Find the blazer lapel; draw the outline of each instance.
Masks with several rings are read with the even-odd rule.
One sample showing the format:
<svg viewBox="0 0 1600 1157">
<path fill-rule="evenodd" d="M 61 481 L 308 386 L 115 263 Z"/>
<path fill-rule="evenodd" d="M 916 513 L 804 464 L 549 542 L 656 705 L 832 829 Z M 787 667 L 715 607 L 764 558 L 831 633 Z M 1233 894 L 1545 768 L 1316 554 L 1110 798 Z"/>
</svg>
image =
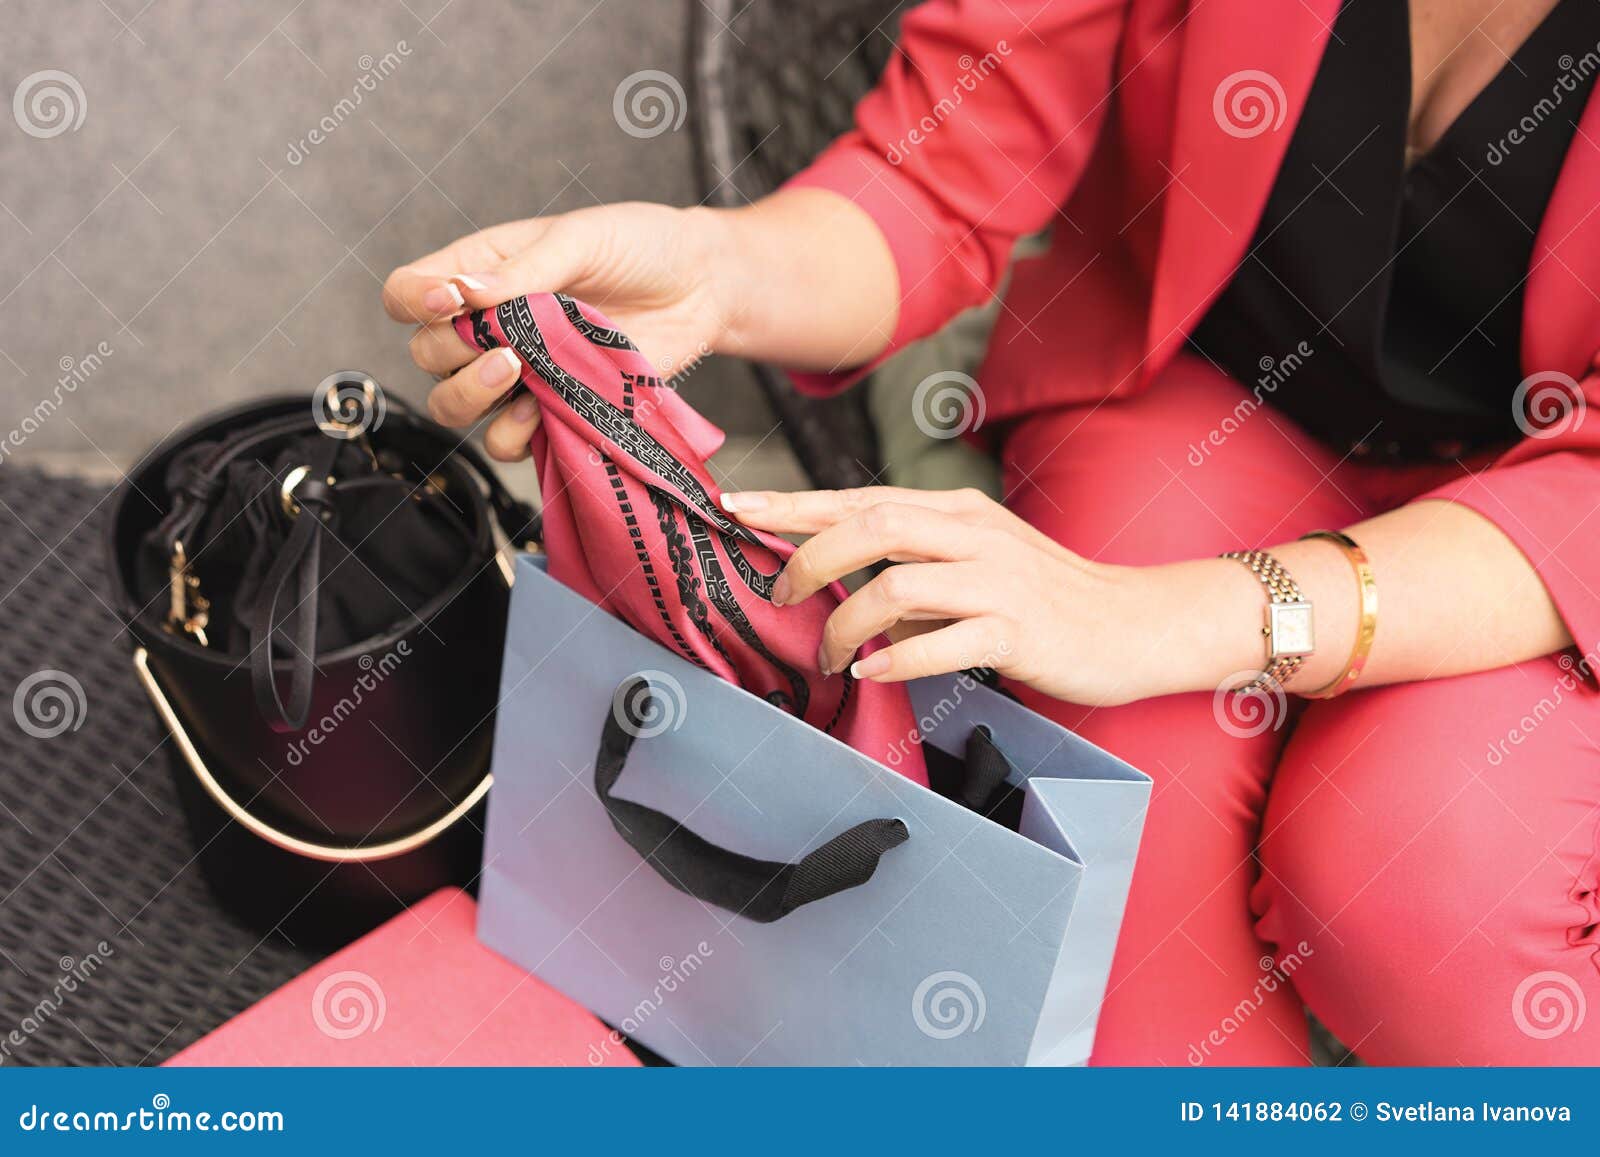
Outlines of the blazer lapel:
<svg viewBox="0 0 1600 1157">
<path fill-rule="evenodd" d="M 1143 378 L 1147 381 L 1168 361 L 1227 283 L 1245 255 L 1304 104 L 1339 7 L 1339 0 L 1295 0 L 1267 5 L 1255 0 L 1202 0 L 1187 20 L 1175 104 L 1176 122 L 1163 207 L 1163 224 L 1152 290 Z"/>
<path fill-rule="evenodd" d="M 1592 371 L 1600 348 L 1600 100 L 1591 93 L 1536 236 L 1524 302 L 1522 362 L 1525 375 L 1554 370 L 1579 378 Z"/>
</svg>

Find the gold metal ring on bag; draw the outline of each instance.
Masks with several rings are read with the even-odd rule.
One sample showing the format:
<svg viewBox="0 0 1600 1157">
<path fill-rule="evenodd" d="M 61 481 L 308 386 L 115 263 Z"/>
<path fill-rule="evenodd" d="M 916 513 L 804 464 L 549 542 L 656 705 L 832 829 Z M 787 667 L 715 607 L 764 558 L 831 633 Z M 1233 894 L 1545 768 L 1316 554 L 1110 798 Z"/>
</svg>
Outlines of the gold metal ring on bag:
<svg viewBox="0 0 1600 1157">
<path fill-rule="evenodd" d="M 343 846 L 319 844 L 300 839 L 260 820 L 234 799 L 210 772 L 149 666 L 147 649 L 139 647 L 132 656 L 135 671 L 155 707 L 175 739 L 190 768 L 209 796 L 233 820 L 259 838 L 281 849 L 307 858 L 334 863 L 365 863 L 397 857 L 420 848 L 465 818 L 489 792 L 494 778 L 488 773 L 468 796 L 443 816 L 410 835 L 373 845 Z"/>
</svg>

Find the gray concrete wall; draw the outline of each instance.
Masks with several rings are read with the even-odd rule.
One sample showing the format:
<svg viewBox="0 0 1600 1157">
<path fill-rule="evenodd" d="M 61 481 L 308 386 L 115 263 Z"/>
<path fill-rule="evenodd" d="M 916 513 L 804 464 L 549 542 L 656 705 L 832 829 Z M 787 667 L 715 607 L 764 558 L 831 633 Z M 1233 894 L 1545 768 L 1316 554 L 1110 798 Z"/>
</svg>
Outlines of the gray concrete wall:
<svg viewBox="0 0 1600 1157">
<path fill-rule="evenodd" d="M 480 226 L 622 198 L 695 201 L 688 126 L 645 140 L 625 133 L 612 117 L 612 98 L 621 79 L 643 68 L 684 76 L 685 4 L 675 0 L 279 0 L 255 3 L 187 0 L 25 0 L 8 5 L 0 52 L 0 194 L 0 439 L 19 431 L 1 451 L 6 460 L 124 462 L 195 413 L 264 391 L 309 390 L 331 368 L 363 367 L 399 395 L 419 400 L 429 384 L 405 356 L 405 331 L 383 316 L 378 287 L 389 269 Z M 771 424 L 738 368 L 713 362 L 697 372 L 684 391 L 708 416 L 759 438 Z M 333 125 L 318 144 L 309 137 L 327 117 Z"/>
</svg>

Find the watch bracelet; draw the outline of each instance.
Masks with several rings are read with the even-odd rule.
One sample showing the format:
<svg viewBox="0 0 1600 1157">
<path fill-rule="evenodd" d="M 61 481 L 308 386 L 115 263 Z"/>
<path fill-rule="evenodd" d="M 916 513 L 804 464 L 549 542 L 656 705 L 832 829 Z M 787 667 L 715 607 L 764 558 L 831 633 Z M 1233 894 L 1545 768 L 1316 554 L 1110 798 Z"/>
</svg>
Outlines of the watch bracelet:
<svg viewBox="0 0 1600 1157">
<path fill-rule="evenodd" d="M 1258 549 L 1225 552 L 1218 557 L 1239 562 L 1249 569 L 1266 590 L 1271 603 L 1284 604 L 1304 601 L 1299 587 L 1285 567 L 1271 553 Z M 1305 655 L 1292 655 L 1271 659 L 1261 672 L 1250 681 L 1232 689 L 1235 694 L 1242 695 L 1258 692 L 1278 693 L 1304 662 Z M 1263 634 L 1267 635 L 1270 648 L 1270 628 L 1263 626 Z"/>
</svg>

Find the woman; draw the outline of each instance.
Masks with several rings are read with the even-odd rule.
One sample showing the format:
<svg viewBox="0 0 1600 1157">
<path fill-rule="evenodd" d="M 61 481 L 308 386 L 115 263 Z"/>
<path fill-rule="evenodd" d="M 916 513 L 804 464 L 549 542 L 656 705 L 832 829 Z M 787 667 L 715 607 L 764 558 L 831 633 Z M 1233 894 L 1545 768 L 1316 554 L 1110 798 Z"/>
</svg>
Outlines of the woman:
<svg viewBox="0 0 1600 1157">
<path fill-rule="evenodd" d="M 1004 507 L 962 492 L 729 494 L 727 507 L 753 527 L 814 535 L 789 564 L 774 600 L 800 601 L 829 581 L 883 559 L 899 561 L 837 609 L 818 665 L 841 671 L 865 639 L 894 626 L 902 641 L 854 665 L 858 677 L 897 681 L 990 658 L 1033 706 L 1153 775 L 1157 784 L 1096 1044 L 1098 1063 L 1305 1063 L 1304 1001 L 1361 1057 L 1377 1063 L 1600 1063 L 1600 931 L 1600 705 L 1591 668 L 1600 639 L 1600 418 L 1584 416 L 1600 385 L 1600 112 L 1583 112 L 1600 58 L 1600 7 L 1591 0 L 1303 0 L 1294 4 L 1161 0 L 939 1 L 905 13 L 900 56 L 858 111 L 858 126 L 780 193 L 736 212 L 620 204 L 489 228 L 394 272 L 384 291 L 392 315 L 422 325 L 411 345 L 421 367 L 447 376 L 431 397 L 440 421 L 472 425 L 511 387 L 516 368 L 457 340 L 448 315 L 533 291 L 563 291 L 598 304 L 659 364 L 681 368 L 709 350 L 792 365 L 808 389 L 833 389 L 994 290 L 1016 237 L 1052 226 L 1050 254 L 1016 267 L 979 381 L 1006 472 Z M 522 396 L 488 425 L 489 449 L 506 460 L 523 455 L 538 414 Z"/>
</svg>

